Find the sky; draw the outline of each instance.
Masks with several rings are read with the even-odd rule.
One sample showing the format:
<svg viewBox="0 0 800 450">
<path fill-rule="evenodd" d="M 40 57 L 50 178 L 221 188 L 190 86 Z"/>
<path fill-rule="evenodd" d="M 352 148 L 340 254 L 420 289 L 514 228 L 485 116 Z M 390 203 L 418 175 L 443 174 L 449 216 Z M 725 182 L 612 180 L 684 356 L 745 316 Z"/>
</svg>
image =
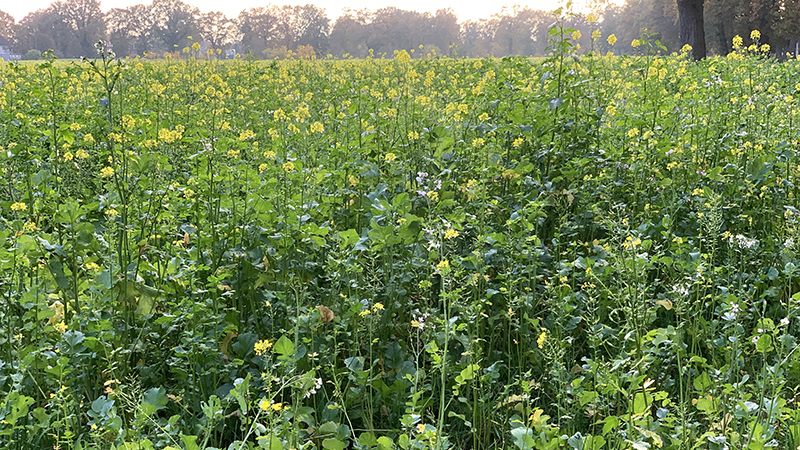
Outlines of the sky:
<svg viewBox="0 0 800 450">
<path fill-rule="evenodd" d="M 187 3 L 199 8 L 201 12 L 220 11 L 229 17 L 237 17 L 240 11 L 257 6 L 295 4 L 305 5 L 310 3 L 325 9 L 327 15 L 332 21 L 342 14 L 344 8 L 376 10 L 385 7 L 393 6 L 401 9 L 434 13 L 440 9 L 451 8 L 461 21 L 487 18 L 501 12 L 503 8 L 511 8 L 515 5 L 541 10 L 551 10 L 559 8 L 561 0 L 433 0 L 291 0 L 183 0 Z M 53 0 L 0 0 L 0 9 L 14 17 L 18 21 L 31 12 L 49 7 Z M 149 4 L 153 0 L 100 0 L 101 10 L 106 11 L 113 8 L 123 8 L 141 3 Z"/>
</svg>

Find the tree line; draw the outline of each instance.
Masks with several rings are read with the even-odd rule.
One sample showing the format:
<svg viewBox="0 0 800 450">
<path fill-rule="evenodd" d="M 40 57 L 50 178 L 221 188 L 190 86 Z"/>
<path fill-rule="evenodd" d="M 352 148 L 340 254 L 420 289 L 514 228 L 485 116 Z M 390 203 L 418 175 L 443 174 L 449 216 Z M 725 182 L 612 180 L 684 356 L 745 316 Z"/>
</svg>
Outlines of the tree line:
<svg viewBox="0 0 800 450">
<path fill-rule="evenodd" d="M 97 0 L 58 0 L 45 9 L 30 13 L 17 23 L 10 15 L 0 11 L 0 34 L 11 42 L 15 53 L 34 57 L 51 48 L 58 57 L 92 56 L 95 42 L 108 41 L 118 56 L 159 55 L 178 52 L 202 42 L 196 53 L 217 57 L 238 53 L 258 58 L 347 56 L 358 57 L 392 55 L 395 50 L 406 50 L 416 55 L 437 55 L 473 57 L 518 55 L 539 56 L 547 54 L 548 30 L 556 19 L 552 12 L 518 8 L 481 20 L 460 21 L 451 10 L 439 10 L 435 14 L 410 11 L 392 7 L 375 10 L 347 10 L 334 21 L 329 20 L 323 9 L 311 4 L 300 6 L 270 5 L 243 10 L 237 17 L 227 17 L 220 12 L 202 12 L 181 0 L 154 0 L 150 3 L 102 11 Z M 688 18 L 687 7 L 700 5 L 699 31 L 687 41 L 711 54 L 727 54 L 734 36 L 749 37 L 751 29 L 761 31 L 759 45 L 768 44 L 775 55 L 794 50 L 800 36 L 800 0 L 629 0 L 623 5 L 600 5 L 596 13 L 588 15 L 562 15 L 565 27 L 578 30 L 570 36 L 585 51 L 625 53 L 632 51 L 631 42 L 638 39 L 659 44 L 649 47 L 655 51 L 676 52 L 687 42 L 685 22 Z"/>
</svg>

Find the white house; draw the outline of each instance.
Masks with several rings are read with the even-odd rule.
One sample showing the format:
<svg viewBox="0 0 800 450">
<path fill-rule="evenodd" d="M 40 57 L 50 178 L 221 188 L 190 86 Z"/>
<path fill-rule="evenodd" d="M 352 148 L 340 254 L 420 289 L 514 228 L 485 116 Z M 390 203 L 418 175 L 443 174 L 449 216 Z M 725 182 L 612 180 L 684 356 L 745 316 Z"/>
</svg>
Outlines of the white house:
<svg viewBox="0 0 800 450">
<path fill-rule="evenodd" d="M 9 61 L 11 58 L 11 44 L 7 39 L 0 35 L 0 60 Z"/>
</svg>

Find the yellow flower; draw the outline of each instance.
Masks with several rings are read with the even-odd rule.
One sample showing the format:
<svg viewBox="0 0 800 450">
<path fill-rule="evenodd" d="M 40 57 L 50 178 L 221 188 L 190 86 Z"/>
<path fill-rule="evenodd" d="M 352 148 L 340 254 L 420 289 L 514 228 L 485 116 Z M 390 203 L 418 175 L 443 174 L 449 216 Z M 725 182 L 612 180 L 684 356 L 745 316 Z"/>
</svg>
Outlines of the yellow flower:
<svg viewBox="0 0 800 450">
<path fill-rule="evenodd" d="M 290 173 L 294 171 L 295 169 L 295 165 L 293 162 L 289 161 L 286 161 L 282 166 L 285 172 Z"/>
<path fill-rule="evenodd" d="M 601 36 L 601 32 L 598 30 L 594 30 L 591 35 L 592 40 L 598 40 Z"/>
<path fill-rule="evenodd" d="M 21 202 L 15 202 L 10 206 L 11 210 L 16 211 L 24 211 L 27 209 L 27 205 L 25 203 Z"/>
<path fill-rule="evenodd" d="M 67 151 L 62 156 L 64 161 L 70 161 L 74 159 L 74 156 L 72 152 Z"/>
<path fill-rule="evenodd" d="M 259 404 L 259 408 L 263 411 L 268 412 L 271 410 L 272 402 L 268 399 L 264 398 Z"/>
<path fill-rule="evenodd" d="M 383 310 L 385 309 L 383 304 L 381 303 L 375 303 L 373 307 L 374 311 L 378 311 Z"/>
<path fill-rule="evenodd" d="M 512 144 L 513 147 L 516 148 L 520 147 L 524 142 L 524 138 L 520 137 L 519 137 L 515 139 Z"/>
<path fill-rule="evenodd" d="M 639 237 L 635 238 L 631 237 L 633 236 L 628 236 L 622 246 L 626 249 L 634 249 L 639 246 L 640 246 L 642 242 Z"/>
<path fill-rule="evenodd" d="M 390 152 L 385 155 L 384 158 L 387 163 L 396 160 L 397 157 L 396 154 Z"/>
<path fill-rule="evenodd" d="M 129 129 L 134 127 L 135 125 L 135 120 L 132 116 L 128 115 L 123 115 L 120 120 L 121 123 L 124 128 Z"/>
<path fill-rule="evenodd" d="M 81 149 L 80 149 L 76 151 L 75 156 L 76 157 L 79 159 L 85 159 L 89 157 L 89 155 L 85 150 Z"/>
<path fill-rule="evenodd" d="M 421 327 L 421 323 L 420 322 L 416 320 L 412 320 L 410 323 L 412 327 L 416 328 L 420 328 Z"/>
<path fill-rule="evenodd" d="M 451 239 L 455 238 L 459 236 L 459 232 L 456 230 L 452 229 L 448 229 L 447 231 L 446 229 L 445 236 L 444 234 L 445 239 Z"/>
<path fill-rule="evenodd" d="M 318 122 L 314 122 L 311 126 L 310 128 L 311 132 L 316 133 L 323 133 L 324 131 L 324 127 L 322 123 Z"/>
<path fill-rule="evenodd" d="M 758 30 L 752 30 L 750 34 L 751 41 L 752 40 L 756 40 L 760 39 L 761 35 L 760 31 Z"/>
<path fill-rule="evenodd" d="M 613 46 L 617 41 L 617 36 L 616 38 L 615 34 L 612 34 L 608 36 L 607 41 L 609 44 Z"/>
<path fill-rule="evenodd" d="M 239 139 L 240 141 L 244 141 L 256 137 L 255 133 L 251 130 L 246 130 L 241 133 L 240 134 Z"/>
<path fill-rule="evenodd" d="M 259 356 L 262 356 L 266 354 L 268 350 L 272 347 L 273 344 L 267 340 L 260 340 L 254 344 L 254 349 L 255 353 Z"/>
<path fill-rule="evenodd" d="M 764 53 L 765 53 L 769 52 L 770 48 L 769 44 L 762 44 L 760 48 L 760 51 Z"/>
<path fill-rule="evenodd" d="M 639 47 L 642 43 L 643 42 L 639 39 L 635 39 L 631 42 L 631 46 L 634 48 Z"/>
<path fill-rule="evenodd" d="M 401 50 L 403 51 L 395 51 L 394 58 L 398 61 L 404 63 L 408 63 L 411 59 L 411 58 L 409 54 L 406 50 Z"/>
<path fill-rule="evenodd" d="M 571 36 L 572 38 L 572 40 L 579 40 L 582 36 L 581 32 L 578 30 L 574 30 Z"/>
<path fill-rule="evenodd" d="M 587 22 L 589 23 L 593 23 L 597 21 L 597 16 L 593 14 L 588 14 L 586 18 Z"/>
<path fill-rule="evenodd" d="M 114 208 L 110 208 L 105 211 L 105 215 L 106 215 L 112 218 L 115 217 L 119 216 L 119 212 L 115 209 Z"/>
<path fill-rule="evenodd" d="M 632 138 L 638 135 L 639 133 L 639 132 L 638 128 L 631 128 L 627 133 L 628 137 Z"/>
<path fill-rule="evenodd" d="M 489 114 L 484 112 L 478 116 L 478 119 L 481 121 L 485 121 L 489 119 Z"/>
<path fill-rule="evenodd" d="M 66 324 L 63 323 L 63 322 L 59 322 L 53 325 L 54 329 L 60 333 L 62 333 L 66 332 L 67 328 Z"/>
<path fill-rule="evenodd" d="M 100 170 L 100 175 L 105 178 L 106 178 L 110 177 L 114 175 L 115 171 L 112 167 L 106 166 Z"/>
<path fill-rule="evenodd" d="M 62 321 L 65 315 L 65 306 L 59 301 L 57 300 L 47 307 L 53 311 L 53 316 L 49 318 L 49 322 L 54 325 L 56 323 Z"/>
<path fill-rule="evenodd" d="M 480 147 L 484 145 L 485 144 L 485 140 L 482 138 L 475 138 L 477 139 L 473 139 L 472 144 L 473 147 Z"/>
<path fill-rule="evenodd" d="M 449 262 L 448 260 L 442 260 L 437 264 L 436 269 L 440 271 L 444 269 L 446 269 L 450 267 Z"/>
<path fill-rule="evenodd" d="M 733 48 L 736 49 L 737 49 L 743 45 L 743 40 L 741 36 L 737 35 L 735 36 L 734 36 L 732 40 Z"/>
<path fill-rule="evenodd" d="M 538 348 L 542 349 L 545 342 L 547 338 L 547 335 L 545 331 L 542 331 L 536 341 L 537 343 Z"/>
</svg>

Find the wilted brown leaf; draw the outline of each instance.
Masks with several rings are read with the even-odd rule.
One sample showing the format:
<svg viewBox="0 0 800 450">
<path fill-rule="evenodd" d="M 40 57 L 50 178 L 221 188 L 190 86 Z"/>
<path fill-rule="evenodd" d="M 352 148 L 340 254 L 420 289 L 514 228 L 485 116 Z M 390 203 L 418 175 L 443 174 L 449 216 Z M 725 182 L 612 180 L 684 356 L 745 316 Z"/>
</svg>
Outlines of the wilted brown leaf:
<svg viewBox="0 0 800 450">
<path fill-rule="evenodd" d="M 322 317 L 321 320 L 324 322 L 331 322 L 335 317 L 335 315 L 332 310 L 325 306 L 321 305 L 316 306 L 320 313 Z"/>
</svg>

